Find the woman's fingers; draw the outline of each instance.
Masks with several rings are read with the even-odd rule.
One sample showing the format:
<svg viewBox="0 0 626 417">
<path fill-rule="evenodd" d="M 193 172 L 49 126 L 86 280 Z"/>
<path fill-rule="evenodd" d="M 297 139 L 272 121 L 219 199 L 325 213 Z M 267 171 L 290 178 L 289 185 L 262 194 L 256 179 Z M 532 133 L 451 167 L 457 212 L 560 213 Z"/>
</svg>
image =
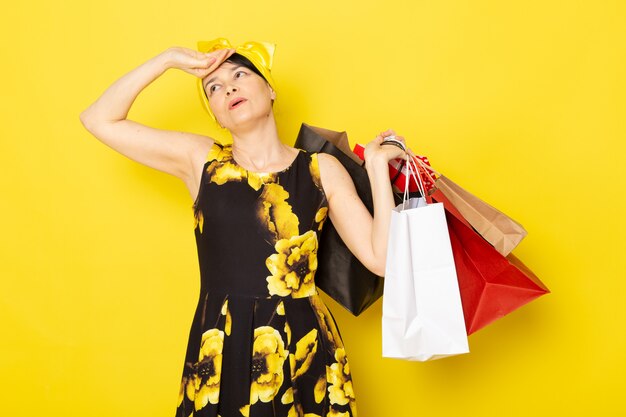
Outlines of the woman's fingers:
<svg viewBox="0 0 626 417">
<path fill-rule="evenodd" d="M 206 63 L 202 68 L 207 68 L 203 75 L 205 76 L 212 72 L 235 52 L 234 49 L 221 49 L 207 54 L 207 56 L 211 61 Z"/>
<path fill-rule="evenodd" d="M 191 68 L 198 68 L 207 69 L 216 64 L 219 65 L 233 53 L 227 49 L 222 49 L 206 53 L 192 50 L 188 50 L 191 52 L 187 56 L 186 64 Z"/>
<path fill-rule="evenodd" d="M 376 141 L 382 149 L 382 142 L 388 139 L 392 138 L 400 142 L 404 145 L 403 150 L 401 145 L 392 143 L 387 144 L 391 145 L 399 150 L 391 150 L 392 154 L 396 154 L 396 157 L 400 157 L 405 158 L 408 152 L 410 155 L 410 151 L 406 145 L 405 137 L 397 135 L 393 129 L 389 129 L 383 132 L 382 132 L 376 137 Z M 388 149 L 390 147 L 385 147 Z"/>
<path fill-rule="evenodd" d="M 402 136 L 397 136 L 394 130 L 393 129 L 389 129 L 387 130 L 382 132 L 375 138 L 382 140 L 383 140 L 391 136 L 395 137 L 394 138 L 404 142 L 404 137 Z"/>
<path fill-rule="evenodd" d="M 200 59 L 198 63 L 198 66 L 202 68 L 203 67 L 208 67 L 214 64 L 217 60 L 217 58 L 215 57 L 205 57 L 201 59 Z"/>
<path fill-rule="evenodd" d="M 235 53 L 235 49 L 230 48 L 232 49 L 227 49 L 228 52 L 227 52 L 225 60 L 226 59 L 228 58 Z"/>
<path fill-rule="evenodd" d="M 235 52 L 234 49 L 221 49 L 205 54 L 208 56 L 213 57 L 218 61 L 222 62 L 232 55 Z"/>
<path fill-rule="evenodd" d="M 379 134 L 384 137 L 388 136 L 395 135 L 395 131 L 393 129 L 389 129 Z"/>
<path fill-rule="evenodd" d="M 201 52 L 193 49 L 181 47 L 171 47 L 169 51 L 171 67 L 179 69 L 198 77 L 203 78 L 215 70 L 236 51 L 232 48 L 215 50 L 210 52 Z"/>
<path fill-rule="evenodd" d="M 394 136 L 395 138 L 395 132 L 393 129 L 389 129 L 387 130 L 382 132 L 377 135 L 375 139 L 376 139 L 379 144 L 388 137 L 390 136 Z"/>
</svg>

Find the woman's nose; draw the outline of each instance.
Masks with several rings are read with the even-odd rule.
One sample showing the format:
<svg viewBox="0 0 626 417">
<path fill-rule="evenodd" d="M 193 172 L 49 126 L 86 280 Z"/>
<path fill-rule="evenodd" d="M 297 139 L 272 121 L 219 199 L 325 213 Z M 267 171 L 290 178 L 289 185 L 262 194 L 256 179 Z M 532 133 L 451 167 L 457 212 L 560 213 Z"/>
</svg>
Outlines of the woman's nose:
<svg viewBox="0 0 626 417">
<path fill-rule="evenodd" d="M 226 94 L 229 95 L 234 92 L 237 91 L 237 88 L 233 86 L 231 86 L 227 87 L 227 89 Z"/>
</svg>

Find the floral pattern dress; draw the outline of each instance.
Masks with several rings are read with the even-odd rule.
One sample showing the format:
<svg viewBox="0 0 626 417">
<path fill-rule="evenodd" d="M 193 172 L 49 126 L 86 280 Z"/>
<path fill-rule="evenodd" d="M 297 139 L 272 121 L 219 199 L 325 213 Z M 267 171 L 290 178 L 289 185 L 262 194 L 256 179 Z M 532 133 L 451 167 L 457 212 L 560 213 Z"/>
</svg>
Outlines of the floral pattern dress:
<svg viewBox="0 0 626 417">
<path fill-rule="evenodd" d="M 240 417 L 356 417 L 356 404 L 349 364 L 341 337 L 334 318 L 319 295 L 315 285 L 319 236 L 328 213 L 328 205 L 320 180 L 317 154 L 301 149 L 289 167 L 279 172 L 262 173 L 249 171 L 238 165 L 232 155 L 232 145 L 215 141 L 207 157 L 197 198 L 193 206 L 195 229 L 201 276 L 201 289 L 189 336 L 176 412 L 177 417 L 201 416 Z"/>
</svg>

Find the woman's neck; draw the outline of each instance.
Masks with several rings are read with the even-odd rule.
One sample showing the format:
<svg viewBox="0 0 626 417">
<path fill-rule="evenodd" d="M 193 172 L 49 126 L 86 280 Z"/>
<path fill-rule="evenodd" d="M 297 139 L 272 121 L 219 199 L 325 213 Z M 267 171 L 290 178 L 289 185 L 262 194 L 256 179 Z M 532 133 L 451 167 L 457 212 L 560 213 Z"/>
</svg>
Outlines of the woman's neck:
<svg viewBox="0 0 626 417">
<path fill-rule="evenodd" d="M 251 169 L 259 171 L 263 171 L 272 166 L 278 164 L 278 165 L 291 158 L 291 153 L 288 146 L 284 145 L 280 140 L 275 122 L 271 116 L 265 123 L 255 123 L 254 128 L 246 131 L 231 131 L 233 139 L 233 154 L 238 163 L 243 163 Z"/>
</svg>

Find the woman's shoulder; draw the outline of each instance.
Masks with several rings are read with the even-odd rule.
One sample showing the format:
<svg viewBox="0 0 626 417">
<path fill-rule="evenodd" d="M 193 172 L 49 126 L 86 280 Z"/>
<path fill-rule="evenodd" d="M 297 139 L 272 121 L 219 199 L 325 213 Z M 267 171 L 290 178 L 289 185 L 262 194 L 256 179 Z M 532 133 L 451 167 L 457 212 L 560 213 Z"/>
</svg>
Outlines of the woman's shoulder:
<svg viewBox="0 0 626 417">
<path fill-rule="evenodd" d="M 201 155 L 204 155 L 204 159 L 203 163 L 215 160 L 229 159 L 232 152 L 232 143 L 223 142 L 217 139 L 212 139 L 210 144 L 206 143 Z"/>
<path fill-rule="evenodd" d="M 348 172 L 340 161 L 334 156 L 330 154 L 322 152 L 315 152 L 311 154 L 312 158 L 313 164 L 317 166 L 317 174 L 321 186 L 328 199 L 336 190 L 340 190 L 346 187 L 355 187 Z"/>
<path fill-rule="evenodd" d="M 343 166 L 339 160 L 334 156 L 330 154 L 322 152 L 314 152 L 310 154 L 316 158 L 321 169 L 330 170 L 334 170 L 343 168 Z"/>
</svg>

